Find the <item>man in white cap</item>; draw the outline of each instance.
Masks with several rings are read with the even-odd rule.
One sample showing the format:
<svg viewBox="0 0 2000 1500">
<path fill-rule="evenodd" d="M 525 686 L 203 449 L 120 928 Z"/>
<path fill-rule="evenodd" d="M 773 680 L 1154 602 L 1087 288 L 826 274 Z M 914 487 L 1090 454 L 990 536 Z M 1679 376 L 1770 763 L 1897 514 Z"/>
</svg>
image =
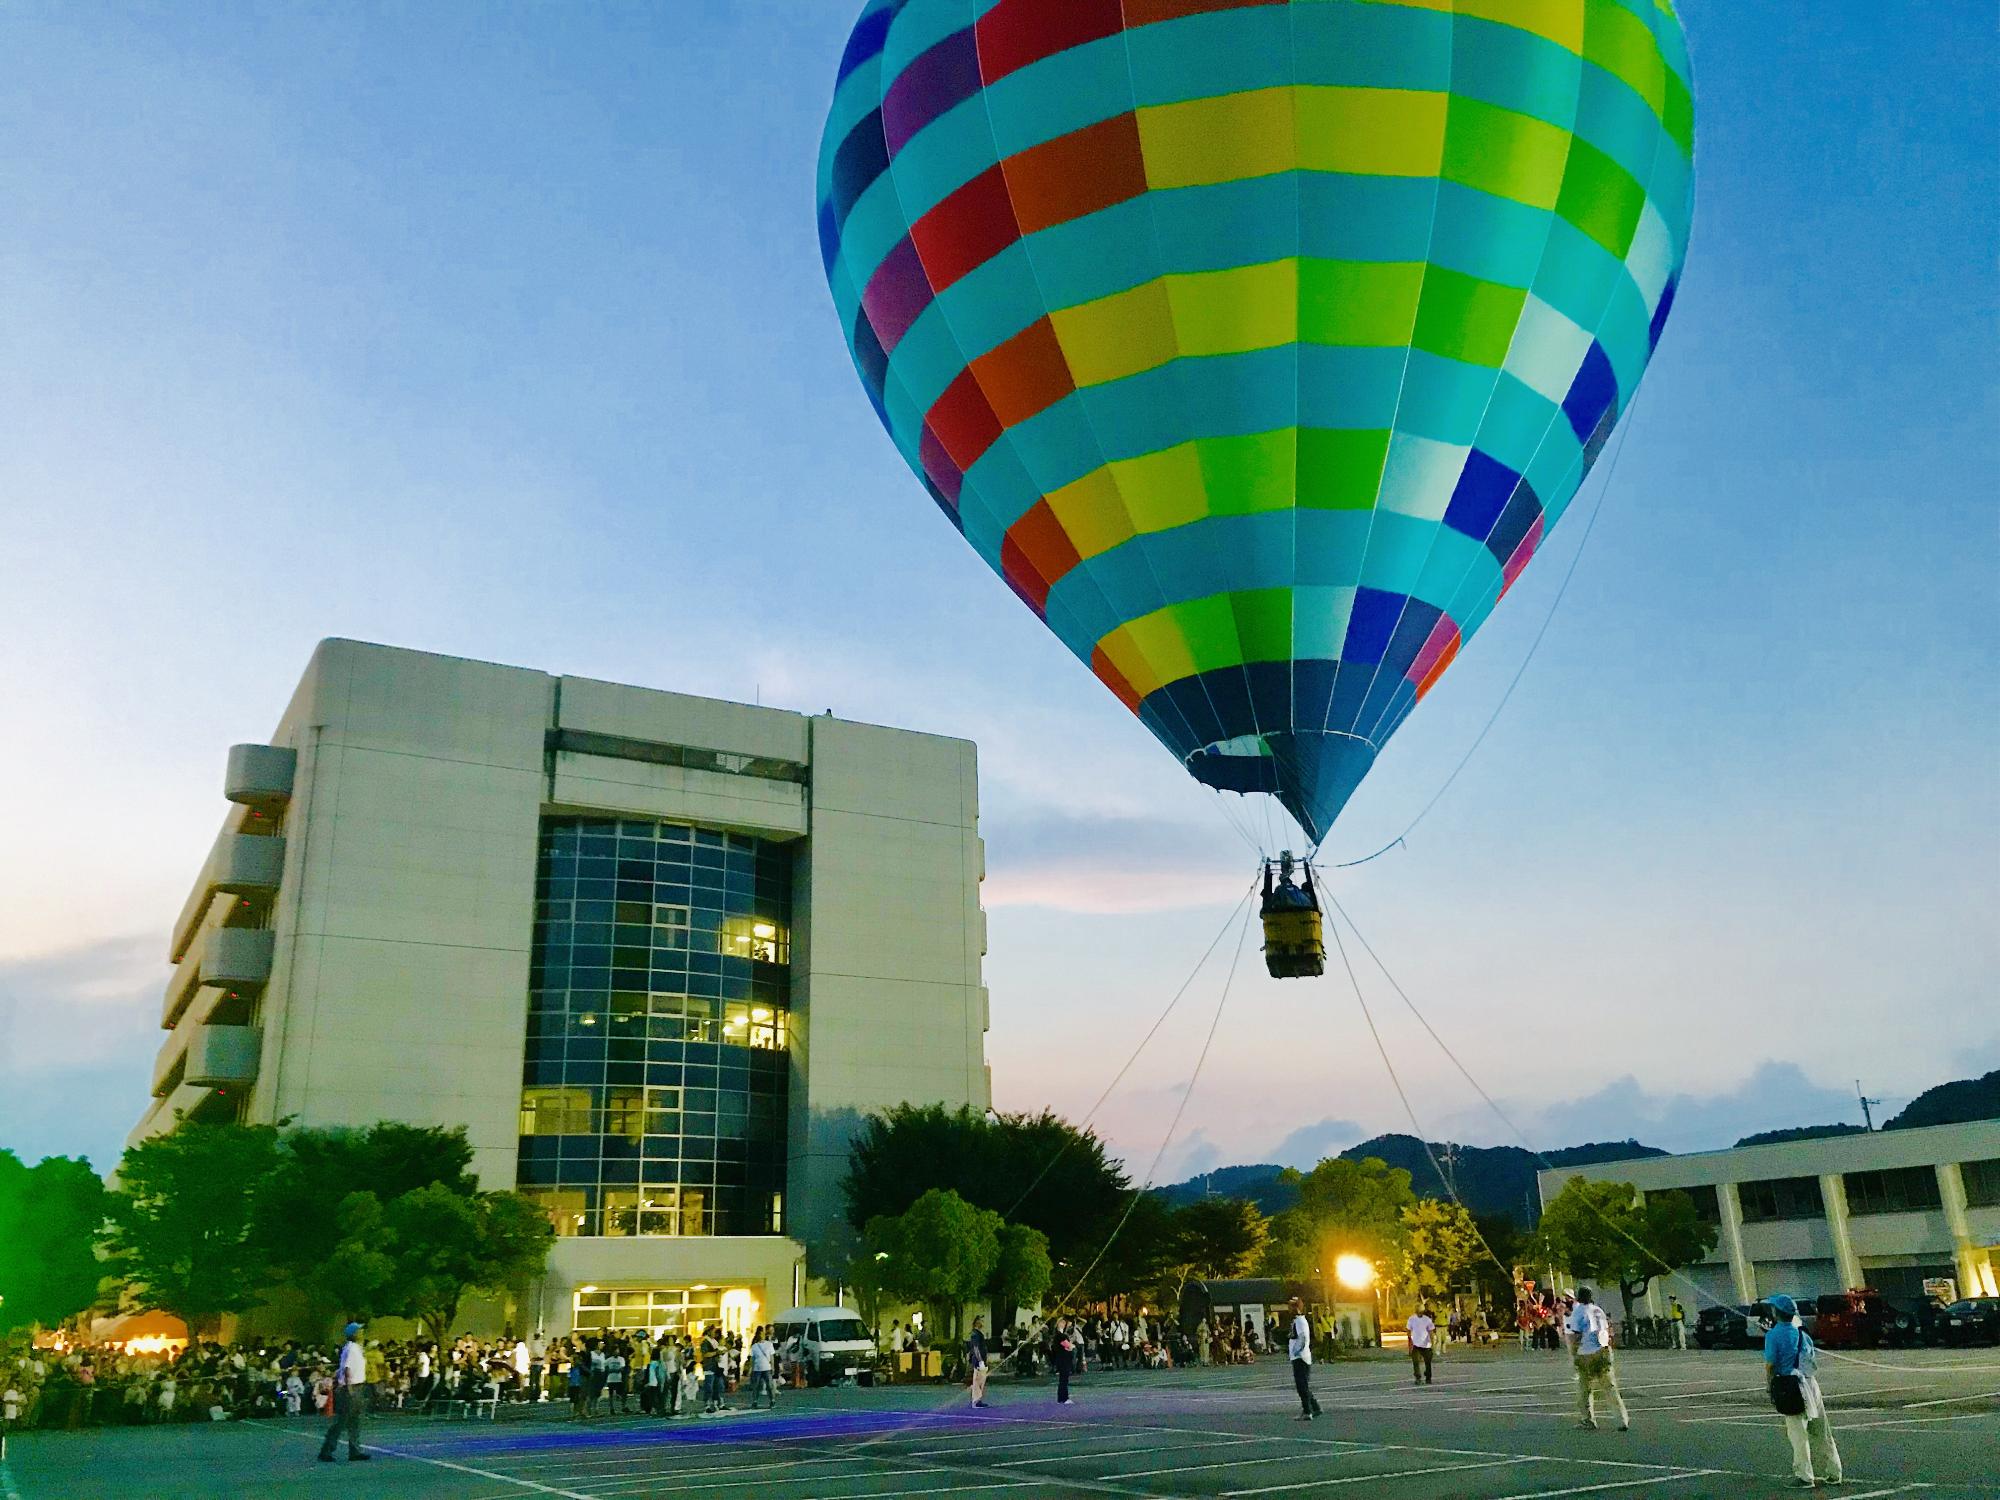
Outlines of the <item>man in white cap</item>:
<svg viewBox="0 0 2000 1500">
<path fill-rule="evenodd" d="M 370 1457 L 361 1447 L 359 1432 L 361 1412 L 366 1400 L 367 1369 L 365 1352 L 361 1340 L 363 1324 L 351 1321 L 344 1330 L 345 1339 L 334 1376 L 333 1417 L 318 1455 L 319 1462 L 335 1462 L 335 1452 L 341 1433 L 345 1429 L 349 1461 L 362 1461 Z"/>
</svg>

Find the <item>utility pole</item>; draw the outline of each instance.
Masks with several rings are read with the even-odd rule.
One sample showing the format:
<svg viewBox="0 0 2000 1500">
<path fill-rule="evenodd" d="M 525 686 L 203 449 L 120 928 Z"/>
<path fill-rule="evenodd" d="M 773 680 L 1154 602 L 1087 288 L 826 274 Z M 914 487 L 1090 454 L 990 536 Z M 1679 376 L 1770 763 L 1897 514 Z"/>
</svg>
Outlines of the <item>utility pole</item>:
<svg viewBox="0 0 2000 1500">
<path fill-rule="evenodd" d="M 1883 1099 L 1867 1097 L 1862 1090 L 1861 1082 L 1857 1079 L 1855 1084 L 1859 1100 L 1864 1113 L 1864 1122 L 1867 1132 L 1873 1132 L 1875 1128 L 1872 1119 L 1872 1106 L 1880 1104 Z"/>
<path fill-rule="evenodd" d="M 1455 1201 L 1458 1197 L 1455 1182 L 1455 1168 L 1460 1150 L 1456 1143 L 1442 1143 L 1438 1150 L 1439 1162 L 1450 1193 Z"/>
</svg>

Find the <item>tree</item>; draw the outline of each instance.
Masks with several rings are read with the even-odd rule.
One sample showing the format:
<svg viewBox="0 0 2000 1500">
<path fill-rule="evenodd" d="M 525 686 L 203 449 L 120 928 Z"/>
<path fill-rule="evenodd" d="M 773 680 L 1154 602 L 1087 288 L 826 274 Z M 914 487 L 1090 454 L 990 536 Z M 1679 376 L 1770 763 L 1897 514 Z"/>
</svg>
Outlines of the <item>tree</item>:
<svg viewBox="0 0 2000 1500">
<path fill-rule="evenodd" d="M 1122 1167 L 1108 1157 L 1101 1138 L 1050 1113 L 988 1115 L 934 1105 L 901 1105 L 870 1118 L 853 1139 L 848 1173 L 843 1185 L 849 1222 L 859 1231 L 877 1217 L 902 1215 L 930 1188 L 950 1189 L 966 1202 L 1043 1231 L 1054 1262 L 1080 1268 L 1096 1256 L 1125 1207 L 1130 1188 Z"/>
<path fill-rule="evenodd" d="M 432 1183 L 402 1194 L 382 1207 L 383 1248 L 390 1263 L 389 1278 L 381 1293 L 395 1311 L 418 1320 L 440 1344 L 448 1339 L 464 1297 L 475 1290 L 496 1291 L 521 1284 L 541 1271 L 553 1240 L 553 1228 L 539 1206 L 513 1192 L 465 1193 L 445 1183 Z"/>
<path fill-rule="evenodd" d="M 1110 1216 L 1096 1235 L 1073 1250 L 1074 1260 L 1059 1260 L 1055 1268 L 1057 1294 L 1067 1304 L 1082 1300 L 1108 1300 L 1122 1296 L 1146 1299 L 1164 1295 L 1174 1288 L 1179 1247 L 1175 1230 L 1175 1211 L 1155 1192 L 1127 1194 L 1116 1215 Z"/>
<path fill-rule="evenodd" d="M 108 1196 L 109 1220 L 105 1241 L 139 1306 L 166 1311 L 182 1319 L 196 1338 L 216 1334 L 222 1315 L 258 1305 L 269 1271 L 268 1252 L 252 1231 L 256 1201 L 280 1163 L 277 1129 L 271 1126 L 190 1121 L 125 1151 L 118 1170 L 118 1190 Z"/>
<path fill-rule="evenodd" d="M 59 1324 L 92 1306 L 105 1270 L 94 1248 L 106 1216 L 106 1190 L 86 1160 L 50 1156 L 29 1169 L 14 1154 L 0 1149 L 0 1333 L 16 1327 Z"/>
<path fill-rule="evenodd" d="M 300 1292 L 318 1325 L 390 1311 L 398 1298 L 388 1294 L 395 1264 L 382 1247 L 384 1207 L 408 1192 L 438 1184 L 464 1197 L 478 1193 L 470 1168 L 472 1151 L 463 1128 L 426 1127 L 384 1121 L 366 1128 L 300 1128 L 282 1134 L 280 1165 L 257 1197 L 254 1231 L 277 1275 Z"/>
<path fill-rule="evenodd" d="M 1539 1233 L 1549 1259 L 1579 1277 L 1619 1286 L 1625 1319 L 1631 1319 L 1633 1299 L 1644 1293 L 1653 1279 L 1704 1257 L 1713 1248 L 1719 1229 L 1700 1220 L 1688 1195 L 1677 1192 L 1657 1193 L 1640 1202 L 1634 1184 L 1572 1178 L 1544 1211 Z"/>
<path fill-rule="evenodd" d="M 1164 1235 L 1170 1249 L 1166 1274 L 1157 1289 L 1162 1304 L 1176 1308 L 1189 1280 L 1246 1276 L 1262 1260 L 1270 1231 L 1270 1222 L 1253 1202 L 1223 1197 L 1194 1200 L 1173 1211 Z"/>
<path fill-rule="evenodd" d="M 1355 1161 L 1335 1157 L 1323 1160 L 1307 1174 L 1287 1173 L 1298 1181 L 1298 1203 L 1272 1220 L 1264 1262 L 1270 1274 L 1299 1279 L 1331 1277 L 1333 1259 L 1342 1254 L 1359 1254 L 1372 1262 L 1386 1279 L 1394 1276 L 1403 1232 L 1402 1211 L 1416 1203 L 1409 1172 L 1373 1157 Z"/>
<path fill-rule="evenodd" d="M 986 1289 L 990 1301 L 995 1332 L 1011 1323 L 1018 1308 L 1036 1303 L 1049 1289 L 1053 1276 L 1053 1265 L 1046 1236 L 1030 1226 L 1002 1224 L 998 1232 L 998 1256 Z"/>
<path fill-rule="evenodd" d="M 1403 1210 L 1400 1283 L 1422 1299 L 1441 1297 L 1463 1283 L 1471 1266 L 1483 1253 L 1474 1219 L 1459 1203 L 1425 1198 Z"/>
<path fill-rule="evenodd" d="M 902 1216 L 878 1216 L 866 1229 L 866 1239 L 878 1257 L 887 1290 L 923 1305 L 929 1326 L 953 1342 L 960 1336 L 963 1306 L 988 1288 L 1000 1261 L 1000 1215 L 971 1204 L 952 1190 L 930 1188 Z"/>
</svg>

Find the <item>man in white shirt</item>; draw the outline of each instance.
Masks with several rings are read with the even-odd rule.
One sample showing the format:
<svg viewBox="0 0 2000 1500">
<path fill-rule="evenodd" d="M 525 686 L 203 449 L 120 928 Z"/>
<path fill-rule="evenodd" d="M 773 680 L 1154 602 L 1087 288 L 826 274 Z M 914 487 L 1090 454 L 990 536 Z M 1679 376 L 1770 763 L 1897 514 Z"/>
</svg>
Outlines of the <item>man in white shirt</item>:
<svg viewBox="0 0 2000 1500">
<path fill-rule="evenodd" d="M 1421 1305 L 1406 1322 L 1414 1384 L 1432 1384 L 1433 1348 L 1436 1324 L 1427 1307 Z"/>
<path fill-rule="evenodd" d="M 1578 1379 L 1578 1407 L 1579 1427 L 1595 1429 L 1594 1400 L 1600 1389 L 1616 1407 L 1620 1432 L 1630 1429 L 1629 1413 L 1617 1384 L 1611 1345 L 1612 1337 L 1608 1318 L 1588 1287 L 1578 1287 L 1575 1294 L 1575 1305 L 1568 1321 L 1569 1338 Z"/>
<path fill-rule="evenodd" d="M 1310 1422 L 1322 1414 L 1322 1409 L 1311 1389 L 1310 1382 L 1312 1362 L 1311 1326 L 1298 1297 L 1290 1299 L 1291 1324 L 1288 1351 L 1301 1408 L 1298 1420 Z"/>
<path fill-rule="evenodd" d="M 318 1455 L 319 1462 L 335 1462 L 335 1452 L 341 1433 L 345 1430 L 349 1461 L 363 1461 L 371 1456 L 362 1450 L 359 1434 L 361 1413 L 366 1399 L 367 1369 L 365 1352 L 361 1341 L 362 1327 L 361 1323 L 349 1323 L 345 1329 L 345 1341 L 340 1353 L 334 1377 L 333 1417 Z"/>
<path fill-rule="evenodd" d="M 751 1378 L 750 1405 L 755 1409 L 758 1393 L 763 1392 L 768 1408 L 775 1409 L 775 1382 L 774 1378 L 776 1350 L 766 1328 L 760 1327 L 748 1351 Z"/>
</svg>

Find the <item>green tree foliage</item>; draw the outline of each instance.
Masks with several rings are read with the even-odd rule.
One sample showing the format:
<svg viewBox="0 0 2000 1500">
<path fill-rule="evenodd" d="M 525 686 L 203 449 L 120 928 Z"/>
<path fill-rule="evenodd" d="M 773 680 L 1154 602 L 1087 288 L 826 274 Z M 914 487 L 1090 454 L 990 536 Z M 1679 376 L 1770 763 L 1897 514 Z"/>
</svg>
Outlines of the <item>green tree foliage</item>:
<svg viewBox="0 0 2000 1500">
<path fill-rule="evenodd" d="M 1198 1199 L 1172 1210 L 1165 1228 L 1165 1241 L 1170 1247 L 1166 1274 L 1152 1290 L 1162 1304 L 1175 1308 L 1189 1280 L 1239 1277 L 1250 1273 L 1263 1260 L 1271 1223 L 1252 1201 L 1221 1197 Z"/>
<path fill-rule="evenodd" d="M 1173 1208 L 1156 1193 L 1125 1194 L 1115 1214 L 1108 1216 L 1094 1236 L 1076 1248 L 1073 1260 L 1057 1260 L 1053 1287 L 1063 1306 L 1124 1296 L 1146 1298 L 1161 1295 L 1175 1286 L 1178 1245 Z"/>
<path fill-rule="evenodd" d="M 108 1196 L 109 1228 L 104 1240 L 138 1305 L 170 1312 L 184 1321 L 196 1336 L 213 1336 L 223 1315 L 257 1305 L 270 1274 L 267 1251 L 254 1231 L 255 1204 L 281 1162 L 277 1130 L 271 1126 L 190 1121 L 125 1151 L 118 1172 L 119 1189 Z"/>
<path fill-rule="evenodd" d="M 1081 1268 L 1097 1254 L 1126 1204 L 1129 1188 L 1123 1168 L 1107 1157 L 1101 1138 L 1050 1113 L 986 1116 L 967 1108 L 952 1110 L 940 1105 L 901 1105 L 870 1119 L 854 1139 L 844 1189 L 848 1220 L 859 1231 L 877 1217 L 903 1214 L 930 1188 L 950 1189 L 970 1204 L 996 1212 L 1044 1233 L 1055 1264 Z"/>
<path fill-rule="evenodd" d="M 1387 1278 L 1395 1275 L 1403 1233 L 1403 1211 L 1416 1203 L 1409 1172 L 1371 1156 L 1357 1162 L 1338 1157 L 1323 1160 L 1309 1173 L 1287 1172 L 1287 1180 L 1296 1179 L 1299 1197 L 1294 1206 L 1272 1219 L 1264 1259 L 1267 1273 L 1288 1278 L 1325 1280 L 1332 1272 L 1332 1259 L 1341 1254 L 1359 1254 L 1374 1262 Z"/>
<path fill-rule="evenodd" d="M 301 1128 L 282 1135 L 280 1165 L 257 1198 L 255 1233 L 278 1277 L 302 1293 L 314 1321 L 320 1325 L 392 1312 L 404 1298 L 394 1284 L 395 1260 L 384 1247 L 384 1209 L 407 1193 L 437 1185 L 463 1197 L 479 1191 L 470 1170 L 472 1152 L 464 1130 L 381 1122 L 365 1128 Z"/>
<path fill-rule="evenodd" d="M 30 1169 L 11 1153 L 0 1149 L 0 1332 L 29 1325 L 54 1326 L 88 1309 L 96 1299 L 104 1269 L 94 1249 L 107 1212 L 105 1188 L 87 1161 L 62 1157 L 46 1158 Z"/>
<path fill-rule="evenodd" d="M 1698 1219 L 1691 1198 L 1680 1192 L 1654 1193 L 1639 1203 L 1637 1189 L 1630 1183 L 1604 1182 L 1573 1177 L 1544 1211 L 1539 1235 L 1548 1258 L 1581 1280 L 1618 1285 L 1626 1319 L 1631 1319 L 1633 1299 L 1643 1294 L 1653 1279 L 1703 1258 L 1714 1246 L 1719 1229 Z"/>
<path fill-rule="evenodd" d="M 1459 1203 L 1425 1198 L 1403 1210 L 1399 1283 L 1408 1291 L 1425 1300 L 1437 1298 L 1468 1284 L 1470 1267 L 1483 1255 L 1477 1229 L 1472 1217 Z"/>
<path fill-rule="evenodd" d="M 998 1231 L 998 1256 L 986 1290 L 991 1300 L 995 1330 L 1008 1326 L 1018 1308 L 1033 1305 L 1049 1290 L 1053 1277 L 1053 1265 L 1046 1236 L 1039 1230 L 1026 1225 L 1004 1223 Z"/>
<path fill-rule="evenodd" d="M 879 1266 L 886 1291 L 924 1306 L 927 1324 L 954 1341 L 961 1335 L 963 1305 L 987 1292 L 1000 1265 L 1002 1220 L 996 1212 L 974 1206 L 953 1190 L 933 1188 L 926 1191 L 900 1216 L 879 1215 L 868 1223 L 864 1236 Z"/>
<path fill-rule="evenodd" d="M 388 1300 L 391 1310 L 420 1321 L 431 1338 L 447 1341 L 464 1297 L 472 1291 L 499 1291 L 525 1283 L 543 1269 L 554 1232 L 545 1214 L 533 1203 L 513 1192 L 469 1193 L 444 1183 L 432 1183 L 404 1193 L 380 1207 L 381 1249 L 389 1261 L 389 1277 L 376 1296 Z"/>
</svg>

